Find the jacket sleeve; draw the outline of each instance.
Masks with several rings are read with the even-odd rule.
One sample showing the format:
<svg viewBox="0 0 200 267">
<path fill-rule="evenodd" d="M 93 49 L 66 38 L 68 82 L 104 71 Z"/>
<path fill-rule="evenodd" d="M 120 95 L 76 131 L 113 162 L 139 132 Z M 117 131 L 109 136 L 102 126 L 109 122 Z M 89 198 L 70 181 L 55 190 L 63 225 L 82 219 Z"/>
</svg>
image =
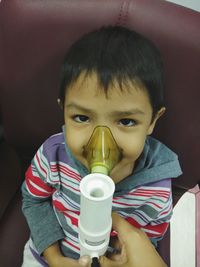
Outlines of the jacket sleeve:
<svg viewBox="0 0 200 267">
<path fill-rule="evenodd" d="M 164 236 L 169 226 L 170 220 L 172 216 L 173 206 L 171 192 L 169 196 L 167 199 L 163 204 L 155 219 L 154 219 L 148 224 L 143 228 L 142 228 L 146 233 L 155 247 L 157 247 L 157 242 L 161 240 Z"/>
<path fill-rule="evenodd" d="M 48 165 L 48 163 L 43 154 L 43 146 L 41 146 L 37 153 L 32 161 L 31 165 L 28 169 L 25 176 L 25 180 L 22 186 L 22 193 L 23 199 L 22 206 L 22 210 L 25 216 L 30 229 L 31 235 L 32 240 L 39 254 L 41 254 L 44 250 L 57 241 L 64 238 L 64 233 L 57 219 L 52 206 L 52 193 L 54 192 L 55 188 L 48 182 L 50 174 L 50 168 Z"/>
<path fill-rule="evenodd" d="M 127 221 L 136 227 L 142 229 L 147 235 L 150 239 L 154 246 L 157 246 L 157 242 L 163 238 L 168 228 L 169 224 L 172 214 L 173 207 L 172 202 L 172 194 L 170 189 L 166 190 L 163 190 L 154 195 L 146 199 L 146 201 L 127 218 Z"/>
</svg>

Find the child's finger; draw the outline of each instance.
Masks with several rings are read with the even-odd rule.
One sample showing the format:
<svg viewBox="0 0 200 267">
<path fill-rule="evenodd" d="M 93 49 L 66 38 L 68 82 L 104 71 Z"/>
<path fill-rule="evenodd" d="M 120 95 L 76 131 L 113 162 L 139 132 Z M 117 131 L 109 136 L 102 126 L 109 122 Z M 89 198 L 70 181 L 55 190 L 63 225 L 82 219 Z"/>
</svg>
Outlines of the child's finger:
<svg viewBox="0 0 200 267">
<path fill-rule="evenodd" d="M 84 256 L 80 257 L 78 261 L 80 265 L 84 267 L 91 266 L 91 258 L 88 256 Z"/>
<path fill-rule="evenodd" d="M 103 267 L 117 267 L 124 266 L 125 262 L 120 259 L 117 260 L 117 261 L 106 258 L 108 257 L 102 256 L 101 256 L 99 260 L 100 262 L 100 266 Z"/>
<path fill-rule="evenodd" d="M 134 227 L 127 222 L 122 217 L 116 213 L 112 213 L 112 225 L 113 229 L 119 233 L 120 233 L 120 237 L 123 239 L 126 239 L 127 237 L 127 233 L 130 233 L 130 231 L 132 232 L 135 227 Z"/>
</svg>

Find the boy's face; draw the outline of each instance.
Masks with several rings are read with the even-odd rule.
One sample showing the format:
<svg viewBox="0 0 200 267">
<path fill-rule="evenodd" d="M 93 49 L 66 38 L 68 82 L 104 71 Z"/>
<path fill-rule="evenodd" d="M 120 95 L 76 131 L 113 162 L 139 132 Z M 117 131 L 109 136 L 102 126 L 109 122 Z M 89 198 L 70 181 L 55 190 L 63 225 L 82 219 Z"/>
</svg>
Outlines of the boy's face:
<svg viewBox="0 0 200 267">
<path fill-rule="evenodd" d="M 122 150 L 122 159 L 113 169 L 110 175 L 114 181 L 116 183 L 132 173 L 136 162 L 143 150 L 146 136 L 152 133 L 157 119 L 161 116 L 162 110 L 158 113 L 154 120 L 152 122 L 152 109 L 147 92 L 142 88 L 137 88 L 137 85 L 130 84 L 129 86 L 121 91 L 117 83 L 109 88 L 107 96 L 105 95 L 104 90 L 100 88 L 95 74 L 85 77 L 82 74 L 73 85 L 67 90 L 65 98 L 64 111 L 66 130 L 66 137 L 67 143 L 73 154 L 82 164 L 88 167 L 87 162 L 83 155 L 83 148 L 87 145 L 88 141 L 91 136 L 93 131 L 96 126 L 105 126 L 109 127 L 118 145 Z"/>
</svg>

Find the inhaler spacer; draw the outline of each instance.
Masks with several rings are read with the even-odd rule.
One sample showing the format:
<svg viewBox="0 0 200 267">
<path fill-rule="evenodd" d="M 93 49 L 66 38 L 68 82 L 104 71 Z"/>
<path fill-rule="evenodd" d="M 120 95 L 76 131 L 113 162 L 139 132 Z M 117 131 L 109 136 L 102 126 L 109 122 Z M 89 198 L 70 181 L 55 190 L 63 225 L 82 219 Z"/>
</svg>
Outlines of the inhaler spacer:
<svg viewBox="0 0 200 267">
<path fill-rule="evenodd" d="M 112 200 L 115 189 L 115 185 L 112 179 L 108 175 L 113 168 L 119 161 L 121 158 L 121 151 L 117 145 L 109 128 L 105 126 L 99 126 L 94 129 L 92 136 L 84 149 L 84 155 L 88 162 L 88 165 L 91 173 L 82 179 L 80 185 L 80 192 L 81 196 L 80 203 L 79 232 L 80 256 L 88 255 L 92 258 L 97 258 L 102 255 L 104 255 L 108 247 L 112 225 L 112 220 L 111 216 L 112 208 Z"/>
</svg>

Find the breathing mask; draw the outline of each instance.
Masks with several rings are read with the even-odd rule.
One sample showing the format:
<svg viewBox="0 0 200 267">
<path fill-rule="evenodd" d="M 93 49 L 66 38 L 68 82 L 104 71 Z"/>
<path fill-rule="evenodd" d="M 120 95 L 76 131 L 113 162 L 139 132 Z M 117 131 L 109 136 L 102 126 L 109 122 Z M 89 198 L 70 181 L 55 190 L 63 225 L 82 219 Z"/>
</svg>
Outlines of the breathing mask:
<svg viewBox="0 0 200 267">
<path fill-rule="evenodd" d="M 97 126 L 94 130 L 89 140 L 87 145 L 84 148 L 84 155 L 87 160 L 89 167 L 90 174 L 91 173 L 101 173 L 109 175 L 110 172 L 116 164 L 120 161 L 121 157 L 121 151 L 116 142 L 109 128 L 105 126 Z"/>
</svg>

